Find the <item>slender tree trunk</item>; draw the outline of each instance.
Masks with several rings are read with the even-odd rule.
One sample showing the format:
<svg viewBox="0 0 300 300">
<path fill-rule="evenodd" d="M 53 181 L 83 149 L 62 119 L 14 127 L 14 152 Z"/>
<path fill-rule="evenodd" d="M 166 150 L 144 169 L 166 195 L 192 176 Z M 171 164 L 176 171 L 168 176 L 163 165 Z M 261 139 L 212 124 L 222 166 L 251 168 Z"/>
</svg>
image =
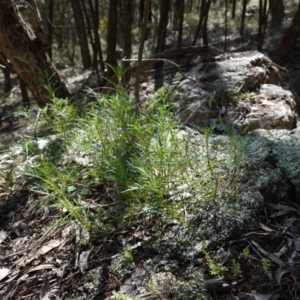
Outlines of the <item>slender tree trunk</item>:
<svg viewBox="0 0 300 300">
<path fill-rule="evenodd" d="M 140 0 L 139 3 L 139 23 L 138 23 L 140 27 L 143 23 L 144 14 L 145 0 Z"/>
<path fill-rule="evenodd" d="M 18 75 L 18 79 L 20 84 L 21 93 L 22 97 L 23 107 L 27 109 L 30 108 L 30 100 L 28 94 L 26 85 L 20 77 Z"/>
<path fill-rule="evenodd" d="M 140 79 L 141 67 L 142 59 L 144 44 L 146 36 L 148 19 L 146 16 L 149 14 L 150 8 L 151 0 L 146 0 L 146 4 L 144 7 L 144 11 L 143 16 L 145 17 L 142 17 L 143 22 L 141 25 L 141 33 L 139 47 L 138 57 L 138 61 L 136 70 L 135 87 L 135 99 L 138 106 L 139 106 L 140 102 L 139 92 L 140 84 Z"/>
<path fill-rule="evenodd" d="M 235 19 L 236 9 L 236 4 L 237 0 L 233 0 L 232 3 L 232 15 L 231 13 L 232 16 L 233 21 Z"/>
<path fill-rule="evenodd" d="M 80 1 L 81 0 L 70 0 L 74 16 L 75 23 L 77 35 L 78 36 L 81 53 L 82 61 L 84 69 L 88 69 L 92 67 L 92 63 L 90 54 L 88 44 L 84 20 L 82 7 Z"/>
<path fill-rule="evenodd" d="M 207 8 L 205 12 L 204 20 L 203 33 L 203 43 L 204 45 L 208 45 L 208 35 L 207 31 L 208 17 L 210 9 L 211 1 L 212 0 L 208 0 L 207 3 Z"/>
<path fill-rule="evenodd" d="M 14 70 L 30 90 L 40 107 L 45 107 L 47 103 L 50 103 L 53 95 L 57 97 L 64 98 L 69 96 L 68 90 L 52 64 L 47 52 L 47 45 L 36 35 L 32 31 L 26 24 L 21 16 L 15 3 L 13 0 L 2 0 L 0 3 L 0 50 L 3 54 L 5 58 L 9 60 Z"/>
<path fill-rule="evenodd" d="M 95 71 L 97 79 L 97 83 L 98 87 L 100 87 L 102 82 L 99 70 L 98 59 L 98 54 L 99 50 L 97 42 L 97 37 L 99 40 L 98 29 L 99 19 L 98 4 L 98 0 L 94 0 L 93 4 L 90 0 L 88 1 L 90 6 L 90 15 L 88 15 L 86 7 L 85 2 L 84 0 L 81 0 L 81 2 L 87 26 L 87 30 L 89 39 L 92 46 L 93 56 L 93 63 L 92 63 L 94 71 Z M 94 23 L 93 27 L 96 27 L 96 31 L 92 30 L 94 29 L 91 25 L 92 21 Z M 102 56 L 101 46 L 100 44 L 101 58 Z M 103 65 L 103 73 L 104 71 L 104 63 Z M 93 38 L 93 31 L 95 35 Z M 95 14 L 95 11 L 97 11 L 97 14 Z M 102 58 L 102 62 L 103 64 L 103 60 Z M 91 16 L 92 18 L 89 17 Z"/>
<path fill-rule="evenodd" d="M 225 0 L 225 5 L 224 22 L 224 51 L 226 54 L 227 50 L 227 43 L 228 27 L 228 19 L 227 15 L 228 11 L 228 0 Z"/>
<path fill-rule="evenodd" d="M 257 49 L 258 51 L 262 51 L 264 36 L 267 20 L 267 0 L 259 0 L 259 7 L 258 32 L 258 44 Z"/>
<path fill-rule="evenodd" d="M 300 25 L 299 27 L 300 21 L 300 5 L 299 3 L 298 9 L 289 27 L 283 37 L 278 48 L 277 53 L 274 60 L 277 64 L 282 65 L 285 63 L 297 40 L 300 34 Z"/>
<path fill-rule="evenodd" d="M 109 3 L 108 27 L 107 30 L 107 58 L 108 70 L 107 75 L 108 79 L 112 79 L 115 74 L 113 69 L 117 64 L 116 50 L 117 38 L 117 20 L 118 16 L 117 14 L 118 0 L 110 0 Z"/>
<path fill-rule="evenodd" d="M 202 0 L 200 9 L 199 20 L 195 35 L 194 37 L 193 46 L 195 46 L 201 29 L 201 27 L 206 15 L 207 15 L 207 11 L 209 10 L 210 3 L 208 1 L 204 0 Z"/>
<path fill-rule="evenodd" d="M 98 30 L 99 24 L 99 2 L 98 0 L 94 0 L 95 5 L 94 18 L 94 34 L 95 42 L 99 60 L 100 65 L 100 69 L 103 74 L 105 70 L 104 60 L 103 59 L 103 54 L 102 50 L 101 43 Z"/>
<path fill-rule="evenodd" d="M 160 5 L 160 17 L 158 26 L 158 30 L 157 43 L 155 50 L 155 53 L 159 53 L 164 52 L 165 48 L 166 38 L 166 34 L 169 17 L 170 5 L 170 0 L 161 0 Z M 155 74 L 155 89 L 156 89 L 160 88 L 163 84 L 163 76 L 164 78 L 163 70 L 164 62 L 162 61 L 154 64 Z"/>
<path fill-rule="evenodd" d="M 170 8 L 170 0 L 161 0 L 160 5 L 160 18 L 158 28 L 158 32 L 157 43 L 155 51 L 155 53 L 163 52 L 165 48 L 166 34 L 167 27 L 168 23 L 169 12 Z"/>
<path fill-rule="evenodd" d="M 6 68 L 2 69 L 4 76 L 4 90 L 5 94 L 9 93 L 10 92 L 12 88 L 12 84 L 10 75 L 10 71 Z"/>
<path fill-rule="evenodd" d="M 53 27 L 53 0 L 49 0 L 48 7 L 48 20 L 46 21 L 47 23 L 47 37 L 48 53 L 50 58 L 52 59 L 52 45 Z"/>
<path fill-rule="evenodd" d="M 132 14 L 132 0 L 124 0 L 123 6 L 124 5 L 122 21 L 122 25 L 123 45 L 123 57 L 130 58 L 131 56 L 131 34 Z M 125 61 L 124 63 L 123 61 L 124 74 L 122 80 L 123 84 L 128 84 L 130 79 L 130 74 L 128 71 L 130 67 L 130 61 Z"/>
<path fill-rule="evenodd" d="M 99 34 L 98 29 L 99 31 L 99 1 L 97 0 L 90 0 L 88 1 L 90 10 L 92 16 L 92 20 L 91 22 L 88 20 L 88 16 L 86 12 L 86 15 L 87 23 L 89 27 L 91 27 L 91 23 L 92 21 L 93 26 L 89 29 L 89 33 L 92 46 L 93 50 L 93 69 L 95 70 L 97 78 L 97 84 L 99 88 L 103 83 L 104 80 L 101 77 L 100 73 L 101 71 L 103 75 L 105 71 L 104 61 L 103 60 L 103 56 Z M 82 0 L 82 3 L 84 3 L 84 0 Z M 99 69 L 99 63 L 100 65 L 100 71 Z"/>
<path fill-rule="evenodd" d="M 179 0 L 179 19 L 178 32 L 177 47 L 179 50 L 182 46 L 182 34 L 183 30 L 184 12 L 184 7 L 185 5 L 184 0 Z"/>
<path fill-rule="evenodd" d="M 284 5 L 282 0 L 269 0 L 269 5 L 271 16 L 271 22 L 272 26 L 278 26 L 282 24 L 285 14 L 284 9 Z"/>
<path fill-rule="evenodd" d="M 246 10 L 247 4 L 247 0 L 242 0 L 242 10 L 241 19 L 240 34 L 242 36 L 244 35 L 245 21 Z"/>
</svg>

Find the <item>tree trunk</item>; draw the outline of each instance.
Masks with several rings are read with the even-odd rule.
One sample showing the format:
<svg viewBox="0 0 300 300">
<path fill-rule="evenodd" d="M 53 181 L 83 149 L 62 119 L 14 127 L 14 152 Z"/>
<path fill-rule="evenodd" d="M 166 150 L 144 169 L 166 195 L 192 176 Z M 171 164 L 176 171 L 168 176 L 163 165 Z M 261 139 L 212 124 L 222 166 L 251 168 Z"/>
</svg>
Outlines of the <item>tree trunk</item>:
<svg viewBox="0 0 300 300">
<path fill-rule="evenodd" d="M 47 103 L 51 103 L 51 97 L 54 96 L 62 98 L 65 98 L 69 96 L 68 90 L 52 64 L 47 52 L 47 47 L 43 40 L 36 36 L 26 24 L 21 16 L 15 3 L 13 0 L 2 0 L 0 3 L 0 50 L 9 61 L 13 69 L 23 81 L 29 89 L 41 108 L 45 107 Z"/>
<path fill-rule="evenodd" d="M 232 12 L 231 17 L 234 21 L 235 18 L 236 10 L 236 4 L 237 0 L 233 0 L 232 3 Z"/>
<path fill-rule="evenodd" d="M 131 34 L 132 14 L 132 0 L 124 0 L 123 15 L 122 20 L 122 24 L 123 46 L 123 57 L 130 58 L 131 56 Z M 124 62 L 123 61 L 124 75 L 122 79 L 124 85 L 128 84 L 130 79 L 130 74 L 128 71 L 130 67 L 130 61 L 126 62 Z"/>
<path fill-rule="evenodd" d="M 101 71 L 103 75 L 105 71 L 105 69 L 101 45 L 99 35 L 99 1 L 97 0 L 89 0 L 88 3 L 89 3 L 89 7 L 92 18 L 93 19 L 89 21 L 87 12 L 85 12 L 87 23 L 89 29 L 88 30 L 93 50 L 93 69 L 95 70 L 97 78 L 97 84 L 99 88 L 103 83 L 103 79 L 102 81 L 100 73 Z M 84 0 L 82 0 L 82 4 L 85 9 L 84 3 Z M 99 63 L 100 65 L 100 71 L 99 68 Z M 91 25 L 92 22 L 92 27 Z"/>
<path fill-rule="evenodd" d="M 260 51 L 262 50 L 262 40 L 263 24 L 264 20 L 263 11 L 263 0 L 259 0 L 259 8 L 258 25 L 258 43 L 257 50 Z"/>
<path fill-rule="evenodd" d="M 118 0 L 110 0 L 109 3 L 108 27 L 107 30 L 107 59 L 108 69 L 107 76 L 109 80 L 112 79 L 115 74 L 113 69 L 117 64 L 116 50 L 117 38 L 117 20 L 118 16 L 117 14 Z"/>
<path fill-rule="evenodd" d="M 203 32 L 203 43 L 204 45 L 208 45 L 208 30 L 207 32 L 208 17 L 210 9 L 211 1 L 212 0 L 207 0 L 207 6 L 206 13 L 204 17 Z"/>
<path fill-rule="evenodd" d="M 92 63 L 88 45 L 87 37 L 86 33 L 85 24 L 82 7 L 80 1 L 81 0 L 71 0 L 72 9 L 73 11 L 76 28 L 77 36 L 78 36 L 81 53 L 82 61 L 84 69 L 88 69 L 92 67 Z"/>
<path fill-rule="evenodd" d="M 192 45 L 195 46 L 201 29 L 202 24 L 208 12 L 210 4 L 208 1 L 204 0 L 202 0 L 200 9 L 199 20 L 196 31 L 194 38 L 194 40 Z"/>
<path fill-rule="evenodd" d="M 99 2 L 98 0 L 94 0 L 95 5 L 94 16 L 94 35 L 96 51 L 96 60 L 95 64 L 97 61 L 97 57 L 99 56 L 100 69 L 103 74 L 105 70 L 104 60 L 103 59 L 103 55 L 100 38 L 99 35 L 99 29 L 98 31 L 99 25 Z M 91 8 L 92 6 L 92 0 L 91 2 Z"/>
<path fill-rule="evenodd" d="M 269 0 L 269 6 L 271 14 L 271 23 L 273 26 L 277 26 L 281 25 L 285 15 L 284 8 L 283 0 Z"/>
<path fill-rule="evenodd" d="M 227 50 L 227 43 L 228 27 L 228 19 L 227 15 L 228 11 L 228 0 L 225 0 L 225 4 L 224 21 L 224 51 L 226 54 Z"/>
<path fill-rule="evenodd" d="M 12 84 L 10 75 L 10 71 L 6 68 L 5 68 L 3 69 L 2 69 L 4 76 L 4 93 L 6 94 L 10 92 L 12 88 Z"/>
<path fill-rule="evenodd" d="M 292 22 L 286 32 L 282 39 L 278 48 L 277 53 L 275 57 L 274 62 L 280 65 L 283 65 L 286 61 L 296 42 L 300 34 L 300 25 L 299 27 L 300 21 L 300 5 L 299 3 L 298 9 L 294 17 Z"/>
<path fill-rule="evenodd" d="M 240 34 L 242 36 L 244 35 L 245 21 L 246 10 L 247 4 L 247 0 L 242 0 L 242 8 L 241 19 Z"/>
<path fill-rule="evenodd" d="M 155 48 L 155 53 L 159 53 L 164 51 L 165 47 L 166 35 L 166 31 L 167 29 L 170 6 L 170 0 L 161 0 L 160 7 L 160 18 L 158 28 L 158 33 L 156 49 Z"/>
<path fill-rule="evenodd" d="M 155 52 L 156 53 L 164 52 L 166 39 L 166 34 L 169 17 L 170 5 L 170 0 L 161 0 L 160 3 L 160 17 L 158 27 L 157 43 L 156 47 Z M 160 88 L 163 84 L 163 66 L 164 64 L 162 60 L 161 62 L 159 62 L 154 65 L 155 73 L 155 89 L 156 89 Z"/>
<path fill-rule="evenodd" d="M 140 0 L 139 3 L 139 23 L 138 21 L 139 26 L 142 26 L 144 15 L 145 0 Z"/>
<path fill-rule="evenodd" d="M 179 3 L 179 19 L 178 32 L 177 47 L 179 50 L 182 46 L 182 36 L 183 30 L 184 12 L 184 7 L 185 5 L 184 0 L 180 0 Z"/>
<path fill-rule="evenodd" d="M 49 9 L 49 13 L 47 23 L 47 37 L 48 53 L 50 58 L 52 59 L 52 46 L 53 28 L 53 11 L 54 5 L 53 0 L 49 0 L 48 9 Z"/>
<path fill-rule="evenodd" d="M 22 98 L 23 106 L 25 109 L 29 109 L 30 107 L 30 100 L 28 95 L 27 88 L 25 84 L 22 79 L 18 76 L 18 78 L 20 85 L 21 92 Z"/>
<path fill-rule="evenodd" d="M 136 103 L 139 107 L 140 101 L 139 93 L 140 85 L 141 65 L 145 39 L 146 37 L 148 18 L 145 16 L 149 15 L 151 0 L 146 0 L 146 4 L 145 2 L 143 17 L 142 18 L 143 22 L 141 25 L 141 32 L 139 46 L 138 56 L 138 60 L 136 69 L 135 86 L 135 97 Z"/>
</svg>

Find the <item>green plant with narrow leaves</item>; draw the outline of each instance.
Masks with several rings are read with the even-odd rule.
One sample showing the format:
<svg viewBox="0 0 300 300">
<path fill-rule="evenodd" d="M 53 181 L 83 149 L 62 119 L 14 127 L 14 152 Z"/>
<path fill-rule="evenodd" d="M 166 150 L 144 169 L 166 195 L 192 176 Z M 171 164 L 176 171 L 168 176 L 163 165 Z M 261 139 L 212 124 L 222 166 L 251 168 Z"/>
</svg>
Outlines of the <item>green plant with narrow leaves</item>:
<svg viewBox="0 0 300 300">
<path fill-rule="evenodd" d="M 208 264 L 210 274 L 217 277 L 222 276 L 227 269 L 227 268 L 219 264 L 218 261 L 219 259 L 217 255 L 215 257 L 211 257 L 211 256 L 207 250 L 205 241 L 202 241 L 202 251 Z"/>
<path fill-rule="evenodd" d="M 216 206 L 223 196 L 223 188 L 228 190 L 240 172 L 240 165 L 247 143 L 234 136 L 230 136 L 226 145 L 211 144 L 214 127 L 199 130 L 204 136 L 203 152 L 191 142 L 189 135 L 182 135 L 181 125 L 174 120 L 168 99 L 169 93 L 166 89 L 159 90 L 156 96 L 146 100 L 138 110 L 126 89 L 122 87 L 121 80 L 117 80 L 113 93 L 105 95 L 94 94 L 96 100 L 81 111 L 75 106 L 62 99 L 53 99 L 53 103 L 41 111 L 40 117 L 34 120 L 35 135 L 31 138 L 26 138 L 24 145 L 24 153 L 27 158 L 33 159 L 34 163 L 28 166 L 26 174 L 29 179 L 31 191 L 34 195 L 45 195 L 48 202 L 44 204 L 53 207 L 62 214 L 61 221 L 77 221 L 88 229 L 108 232 L 119 226 L 132 224 L 141 214 L 154 214 L 171 219 L 176 219 L 188 225 L 182 212 L 189 202 L 190 198 L 182 195 L 181 188 L 187 186 L 200 200 L 191 206 L 191 211 L 207 202 L 208 207 Z M 94 185 L 102 188 L 103 194 L 97 209 L 91 209 L 86 200 L 89 196 Z M 44 139 L 38 138 L 41 125 L 52 135 Z M 228 151 L 228 161 L 217 158 L 218 151 Z M 117 74 L 122 77 L 121 70 L 116 70 Z"/>
<path fill-rule="evenodd" d="M 269 271 L 271 267 L 271 263 L 269 259 L 267 258 L 263 258 L 262 261 L 262 265 L 263 269 L 265 272 L 269 272 Z"/>
<path fill-rule="evenodd" d="M 241 271 L 241 266 L 239 262 L 237 261 L 235 260 L 237 259 L 232 259 L 231 262 L 233 267 L 234 273 L 235 276 L 237 277 L 241 276 L 242 272 Z"/>
<path fill-rule="evenodd" d="M 131 296 L 125 296 L 123 295 L 119 292 L 113 291 L 112 294 L 112 299 L 115 300 L 135 300 L 136 298 L 137 297 Z"/>
<path fill-rule="evenodd" d="M 250 249 L 249 248 L 245 248 L 244 250 L 243 248 L 242 255 L 245 259 L 248 259 L 250 255 Z"/>
</svg>

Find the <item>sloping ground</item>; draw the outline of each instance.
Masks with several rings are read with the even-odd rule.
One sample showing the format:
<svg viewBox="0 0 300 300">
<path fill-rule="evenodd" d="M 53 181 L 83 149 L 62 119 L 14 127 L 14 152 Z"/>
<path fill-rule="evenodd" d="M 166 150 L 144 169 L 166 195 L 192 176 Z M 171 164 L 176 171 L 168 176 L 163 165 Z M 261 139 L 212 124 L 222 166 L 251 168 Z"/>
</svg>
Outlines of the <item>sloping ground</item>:
<svg viewBox="0 0 300 300">
<path fill-rule="evenodd" d="M 243 138 L 235 135 L 215 135 L 208 129 L 199 131 L 186 126 L 170 125 L 163 103 L 154 99 L 140 120 L 142 131 L 133 137 L 130 133 L 133 127 L 112 126 L 113 117 L 105 111 L 107 107 L 101 101 L 96 111 L 88 112 L 85 120 L 78 119 L 69 108 L 58 104 L 56 124 L 67 126 L 65 131 L 58 126 L 48 129 L 42 116 L 35 135 L 1 155 L 0 162 L 1 175 L 0 180 L 0 294 L 2 299 L 294 299 L 300 298 L 299 275 L 300 228 L 299 185 L 299 130 L 257 130 Z M 126 197 L 116 182 L 110 181 L 114 172 L 107 173 L 102 180 L 92 178 L 118 155 L 127 155 L 139 149 L 136 156 L 124 156 L 134 167 L 131 176 L 130 197 Z M 108 162 L 97 155 L 115 143 L 120 143 L 121 149 L 115 148 Z M 149 121 L 152 107 L 164 116 L 153 125 Z M 160 165 L 157 159 L 163 142 L 165 146 Z M 51 134 L 47 138 L 37 137 L 46 128 Z M 52 177 L 43 177 L 37 170 L 48 170 Z M 107 138 L 105 143 L 96 136 L 97 130 Z M 145 192 L 140 187 L 149 187 L 149 181 L 153 181 L 152 190 Z M 150 136 L 145 150 L 141 144 Z M 52 169 L 40 169 L 50 162 Z M 50 183 L 58 188 L 54 192 L 49 188 Z M 162 176 L 162 170 L 175 170 Z M 158 100 L 163 99 L 163 92 L 159 91 Z M 127 102 L 115 102 L 123 108 Z M 131 201 L 139 191 L 142 195 Z M 81 142 L 91 141 L 90 147 Z M 64 206 L 58 201 L 65 197 Z M 149 168 L 148 161 L 155 165 Z M 49 178 L 47 187 L 44 178 Z"/>
<path fill-rule="evenodd" d="M 21 172 L 26 163 L 33 164 L 34 160 L 24 161 L 24 156 L 17 153 L 7 154 L 1 157 L 1 165 L 6 175 L 12 162 L 18 165 L 14 171 L 16 180 L 11 190 L 1 192 L 1 298 L 6 299 L 132 299 L 134 294 L 136 299 L 214 299 L 295 299 L 299 296 L 299 220 L 300 210 L 298 204 L 298 168 L 293 164 L 297 159 L 298 130 L 291 133 L 273 130 L 272 135 L 276 139 L 257 138 L 247 148 L 236 182 L 229 186 L 224 186 L 215 202 L 197 206 L 195 200 L 200 201 L 196 186 L 184 186 L 166 196 L 165 202 L 174 197 L 188 199 L 179 213 L 179 219 L 171 219 L 158 212 L 141 213 L 133 223 L 124 222 L 112 224 L 111 231 L 96 230 L 88 231 L 78 222 L 68 222 L 68 210 L 48 207 L 49 196 L 26 191 L 28 184 Z M 80 204 L 83 213 L 86 206 L 97 218 L 96 211 L 105 204 L 116 208 L 117 197 L 105 191 L 102 186 L 90 185 L 87 198 Z M 193 136 L 194 151 L 200 149 L 196 156 L 203 154 L 203 137 L 196 132 L 188 130 Z M 212 137 L 210 143 L 216 146 L 217 137 Z M 217 154 L 226 160 L 226 151 Z M 224 165 L 220 165 L 222 175 L 226 170 Z M 108 220 L 97 220 L 106 226 Z M 179 136 L 186 135 L 186 130 L 181 130 Z M 107 296 L 120 289 L 112 298 Z M 271 294 L 276 294 L 280 298 L 271 298 Z M 245 166 L 251 170 L 244 173 Z M 285 152 L 291 155 L 285 158 Z"/>
</svg>

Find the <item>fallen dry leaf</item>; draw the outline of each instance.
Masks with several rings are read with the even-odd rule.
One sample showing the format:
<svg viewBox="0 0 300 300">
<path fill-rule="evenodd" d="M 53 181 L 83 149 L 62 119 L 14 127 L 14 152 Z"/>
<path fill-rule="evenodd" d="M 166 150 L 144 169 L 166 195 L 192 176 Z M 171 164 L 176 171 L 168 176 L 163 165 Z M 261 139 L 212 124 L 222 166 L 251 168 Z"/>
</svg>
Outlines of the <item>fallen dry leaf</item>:
<svg viewBox="0 0 300 300">
<path fill-rule="evenodd" d="M 43 264 L 45 265 L 40 265 L 33 267 L 27 271 L 27 273 L 34 272 L 39 270 L 50 269 L 54 268 L 54 266 L 50 264 Z"/>
<path fill-rule="evenodd" d="M 38 258 L 41 255 L 43 255 L 62 244 L 63 241 L 61 240 L 51 240 L 43 246 L 38 250 L 35 252 L 31 252 L 28 256 L 23 258 L 20 262 L 17 263 L 18 266 L 23 267 L 29 263 L 33 260 Z"/>
<path fill-rule="evenodd" d="M 1 268 L 0 271 L 0 282 L 2 280 L 11 272 L 10 269 L 6 268 Z"/>
<path fill-rule="evenodd" d="M 40 299 L 43 300 L 48 300 L 49 298 L 50 293 L 49 290 L 49 282 L 47 278 L 46 278 L 43 283 L 43 284 L 40 295 Z"/>
<path fill-rule="evenodd" d="M 0 233 L 0 244 L 6 239 L 8 235 L 6 231 L 1 230 Z"/>
<path fill-rule="evenodd" d="M 91 250 L 87 250 L 89 251 L 85 251 L 80 254 L 79 261 L 80 269 L 81 273 L 85 273 L 84 272 L 88 267 L 88 258 L 91 252 Z"/>
<path fill-rule="evenodd" d="M 275 272 L 274 277 L 275 275 L 276 282 L 277 280 L 278 285 L 281 285 L 281 279 L 283 275 L 289 272 L 290 271 L 286 269 L 282 269 L 281 265 Z"/>
<path fill-rule="evenodd" d="M 271 260 L 280 266 L 284 265 L 285 263 L 275 255 L 263 249 L 259 244 L 252 240 L 252 244 L 256 246 L 256 247 L 260 252 L 266 256 Z"/>
</svg>

